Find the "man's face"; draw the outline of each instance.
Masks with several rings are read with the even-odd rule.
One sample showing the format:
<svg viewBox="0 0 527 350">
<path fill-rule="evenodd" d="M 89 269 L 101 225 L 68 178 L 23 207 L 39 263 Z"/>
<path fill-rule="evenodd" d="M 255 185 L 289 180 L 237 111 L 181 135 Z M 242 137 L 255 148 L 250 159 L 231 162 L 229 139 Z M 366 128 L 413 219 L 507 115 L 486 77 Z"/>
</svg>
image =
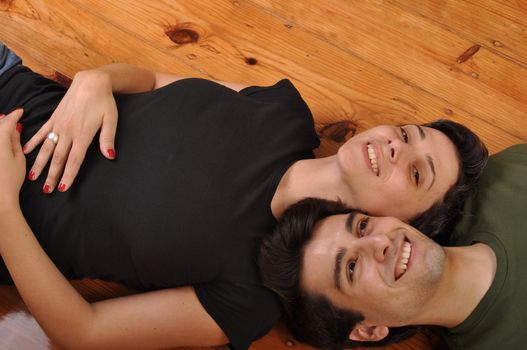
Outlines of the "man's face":
<svg viewBox="0 0 527 350">
<path fill-rule="evenodd" d="M 369 129 L 353 137 L 340 147 L 337 156 L 339 168 L 344 188 L 341 198 L 351 206 L 362 209 L 373 215 L 392 216 L 407 221 L 429 208 L 436 202 L 442 200 L 445 194 L 457 181 L 459 172 L 459 162 L 455 147 L 446 135 L 435 129 L 413 125 L 401 126 L 388 126 L 384 125 Z"/>
<path fill-rule="evenodd" d="M 389 217 L 370 217 L 357 212 L 347 215 L 335 215 L 322 220 L 315 226 L 313 239 L 306 246 L 301 273 L 301 287 L 308 292 L 323 295 L 337 307 L 362 313 L 368 323 L 391 327 L 414 324 L 432 295 L 436 292 L 443 273 L 445 254 L 442 248 L 423 234 L 397 219 Z"/>
</svg>

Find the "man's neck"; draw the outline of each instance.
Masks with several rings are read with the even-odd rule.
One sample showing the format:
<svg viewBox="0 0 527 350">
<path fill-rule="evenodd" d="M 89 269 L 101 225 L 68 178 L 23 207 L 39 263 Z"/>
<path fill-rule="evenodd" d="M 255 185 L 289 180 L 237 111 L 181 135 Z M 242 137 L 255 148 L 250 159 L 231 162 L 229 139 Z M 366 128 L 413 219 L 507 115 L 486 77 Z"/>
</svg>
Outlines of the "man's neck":
<svg viewBox="0 0 527 350">
<path fill-rule="evenodd" d="M 352 206 L 349 200 L 349 189 L 345 187 L 344 182 L 339 178 L 341 173 L 338 169 L 338 164 L 336 160 L 336 156 L 322 158 L 301 160 L 296 162 L 289 168 L 283 176 L 276 190 L 271 203 L 271 208 L 275 217 L 280 217 L 286 208 L 300 200 L 309 197 L 322 198 L 330 200 L 336 200 L 340 198 L 348 198 L 346 204 Z"/>
<path fill-rule="evenodd" d="M 431 324 L 451 328 L 459 325 L 472 313 L 489 289 L 494 279 L 496 270 L 496 257 L 489 245 L 478 243 L 470 246 L 460 247 L 445 247 L 447 258 L 446 266 L 443 275 L 441 285 L 430 299 L 427 310 L 421 315 L 422 319 L 415 324 Z"/>
</svg>

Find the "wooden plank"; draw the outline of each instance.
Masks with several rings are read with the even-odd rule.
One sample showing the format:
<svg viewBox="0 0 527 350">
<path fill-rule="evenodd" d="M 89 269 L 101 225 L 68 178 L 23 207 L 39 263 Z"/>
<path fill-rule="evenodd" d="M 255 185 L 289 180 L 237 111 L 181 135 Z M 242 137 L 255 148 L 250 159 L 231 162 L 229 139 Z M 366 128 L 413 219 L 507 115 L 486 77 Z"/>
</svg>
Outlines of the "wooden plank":
<svg viewBox="0 0 527 350">
<path fill-rule="evenodd" d="M 469 40 L 477 43 L 514 61 L 527 67 L 527 4 L 524 0 L 516 1 L 475 0 L 461 1 L 441 1 L 427 0 L 423 1 L 413 0 L 389 0 L 395 3 L 406 12 L 416 13 L 453 32 Z"/>
<path fill-rule="evenodd" d="M 134 31 L 132 34 L 153 47 L 171 49 L 180 57 L 192 56 L 197 62 L 193 63 L 206 65 L 209 76 L 225 80 L 225 74 L 232 77 L 232 66 L 241 69 L 239 62 L 248 58 L 255 58 L 258 63 L 252 66 L 249 73 L 243 73 L 244 82 L 252 83 L 264 75 L 264 83 L 286 76 L 296 83 L 311 107 L 320 126 L 344 119 L 353 119 L 360 129 L 384 122 L 394 121 L 401 123 L 431 120 L 442 116 L 458 120 L 472 127 L 487 140 L 492 140 L 491 152 L 521 141 L 521 137 L 509 134 L 498 128 L 494 122 L 476 120 L 471 114 L 453 106 L 443 99 L 432 96 L 405 80 L 399 79 L 374 66 L 300 30 L 288 27 L 288 23 L 273 16 L 262 15 L 258 7 L 246 2 L 183 2 L 158 1 L 156 6 L 140 2 L 131 3 L 120 1 L 87 3 L 80 1 L 74 2 L 119 28 Z M 187 26 L 204 38 L 192 45 L 167 46 L 165 27 L 178 25 Z M 139 19 L 152 24 L 148 27 L 128 26 L 129 19 Z M 337 147 L 330 142 L 321 148 L 319 155 L 331 154 Z M 121 15 L 116 17 L 111 14 L 121 10 Z M 213 51 L 213 59 L 208 59 Z"/>
<path fill-rule="evenodd" d="M 44 62 L 49 66 L 69 76 L 73 76 L 78 70 L 96 67 L 113 62 L 125 62 L 154 68 L 160 70 L 176 70 L 181 74 L 198 76 L 198 72 L 182 62 L 176 57 L 164 55 L 157 50 L 146 45 L 135 45 L 139 41 L 132 36 L 117 29 L 96 17 L 90 15 L 78 7 L 72 6 L 70 2 L 54 1 L 25 1 L 21 2 L 12 2 L 10 7 L 5 11 L 0 13 L 0 19 L 10 26 L 4 26 L 0 34 L 0 39 L 15 50 L 23 48 L 38 62 Z M 30 47 L 27 45 L 28 38 L 32 38 Z"/>
<path fill-rule="evenodd" d="M 309 32 L 314 34 L 354 55 L 385 69 L 390 73 L 439 97 L 468 112 L 473 117 L 490 124 L 497 125 L 504 131 L 523 141 L 527 140 L 527 99 L 525 92 L 525 81 L 527 81 L 527 69 L 484 48 L 462 55 L 475 44 L 465 40 L 433 24 L 419 16 L 408 13 L 395 6 L 385 3 L 381 6 L 375 1 L 353 1 L 329 0 L 322 3 L 314 0 L 306 1 L 301 4 L 272 0 L 252 0 L 268 11 Z M 519 128 L 507 129 L 506 125 L 512 120 Z M 488 141 L 492 138 L 484 136 Z M 493 103 L 489 104 L 489 98 Z"/>
<path fill-rule="evenodd" d="M 408 83 L 393 76 L 324 42 L 293 28 L 289 28 L 273 17 L 259 15 L 257 6 L 223 3 L 211 8 L 195 8 L 188 2 L 183 5 L 163 4 L 171 11 L 163 11 L 139 2 L 132 6 L 127 2 L 84 2 L 78 7 L 58 1 L 33 1 L 30 8 L 20 11 L 10 14 L 17 24 L 10 36 L 16 37 L 20 46 L 24 44 L 26 36 L 47 35 L 47 40 L 38 41 L 37 59 L 50 62 L 53 67 L 67 56 L 66 65 L 62 64 L 63 71 L 70 75 L 82 67 L 92 67 L 112 61 L 125 61 L 145 66 L 152 62 L 156 69 L 176 71 L 180 74 L 203 75 L 218 79 L 234 76 L 232 72 L 243 72 L 244 79 L 269 83 L 285 76 L 296 82 L 311 107 L 320 126 L 340 120 L 353 119 L 360 130 L 384 122 L 421 122 L 445 116 L 466 122 L 485 138 L 493 133 L 494 125 L 473 121 L 470 115 Z M 165 34 L 168 23 L 187 23 L 206 38 L 197 45 L 174 45 Z M 151 25 L 146 28 L 137 26 L 128 27 L 133 33 L 126 33 L 118 27 L 121 22 L 124 27 L 128 19 L 141 17 Z M 517 138 L 499 133 L 493 138 L 497 149 L 519 142 Z M 327 141 L 319 151 L 319 155 L 332 154 L 338 146 Z M 213 29 L 223 37 L 217 39 L 202 23 L 218 23 Z M 249 65 L 239 57 L 249 58 L 258 56 L 259 64 Z M 72 12 L 75 16 L 77 25 L 69 23 Z M 186 59 L 192 61 L 192 68 L 181 61 Z M 247 35 L 247 25 L 254 27 Z M 203 13 L 214 14 L 204 19 Z M 224 22 L 230 25 L 219 28 Z M 100 40 L 101 36 L 113 39 Z M 112 15 L 120 10 L 120 16 Z M 52 40 L 56 35 L 60 41 Z M 108 24 L 113 20 L 117 25 Z"/>
</svg>

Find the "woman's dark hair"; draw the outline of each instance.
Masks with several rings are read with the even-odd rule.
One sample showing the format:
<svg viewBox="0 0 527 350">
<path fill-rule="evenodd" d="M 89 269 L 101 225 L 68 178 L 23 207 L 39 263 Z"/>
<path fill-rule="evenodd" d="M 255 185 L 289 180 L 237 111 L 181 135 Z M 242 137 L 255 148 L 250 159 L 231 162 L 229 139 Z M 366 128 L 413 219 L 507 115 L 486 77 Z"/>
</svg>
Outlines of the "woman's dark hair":
<svg viewBox="0 0 527 350">
<path fill-rule="evenodd" d="M 432 207 L 418 215 L 411 221 L 411 225 L 432 238 L 441 244 L 447 244 L 449 240 L 451 232 L 462 211 L 464 203 L 469 194 L 474 190 L 485 166 L 488 160 L 488 150 L 477 135 L 469 129 L 463 125 L 446 119 L 436 120 L 436 121 L 424 124 L 421 126 L 429 127 L 440 131 L 448 137 L 455 146 L 459 162 L 459 174 L 457 182 L 447 191 L 442 201 L 436 202 Z"/>
<path fill-rule="evenodd" d="M 311 241 L 315 224 L 327 216 L 350 213 L 355 210 L 345 206 L 342 202 L 311 198 L 307 198 L 288 208 L 279 220 L 274 232 L 263 239 L 259 252 L 258 259 L 263 284 L 277 294 L 283 306 L 286 322 L 294 335 L 298 340 L 323 349 L 342 349 L 346 347 L 366 346 L 370 343 L 349 341 L 349 334 L 358 322 L 363 321 L 363 316 L 359 313 L 335 307 L 325 296 L 308 293 L 301 289 L 300 280 L 305 249 L 306 245 Z M 390 335 L 381 342 L 371 343 L 371 345 L 387 344 L 407 338 L 415 333 L 416 327 L 390 328 Z"/>
</svg>

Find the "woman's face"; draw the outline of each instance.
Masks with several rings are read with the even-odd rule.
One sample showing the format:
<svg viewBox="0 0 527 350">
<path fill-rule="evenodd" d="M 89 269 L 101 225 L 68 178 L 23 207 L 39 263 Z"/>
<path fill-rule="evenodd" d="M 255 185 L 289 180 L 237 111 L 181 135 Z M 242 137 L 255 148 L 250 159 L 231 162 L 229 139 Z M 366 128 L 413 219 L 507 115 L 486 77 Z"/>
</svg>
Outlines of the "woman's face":
<svg viewBox="0 0 527 350">
<path fill-rule="evenodd" d="M 407 221 L 429 208 L 436 202 L 442 200 L 445 194 L 457 181 L 460 169 L 455 147 L 446 135 L 435 129 L 415 125 L 395 126 L 382 125 L 369 129 L 353 137 L 339 148 L 337 155 L 341 178 L 346 192 L 341 197 L 347 204 L 365 211 L 373 215 L 392 216 Z"/>
</svg>

